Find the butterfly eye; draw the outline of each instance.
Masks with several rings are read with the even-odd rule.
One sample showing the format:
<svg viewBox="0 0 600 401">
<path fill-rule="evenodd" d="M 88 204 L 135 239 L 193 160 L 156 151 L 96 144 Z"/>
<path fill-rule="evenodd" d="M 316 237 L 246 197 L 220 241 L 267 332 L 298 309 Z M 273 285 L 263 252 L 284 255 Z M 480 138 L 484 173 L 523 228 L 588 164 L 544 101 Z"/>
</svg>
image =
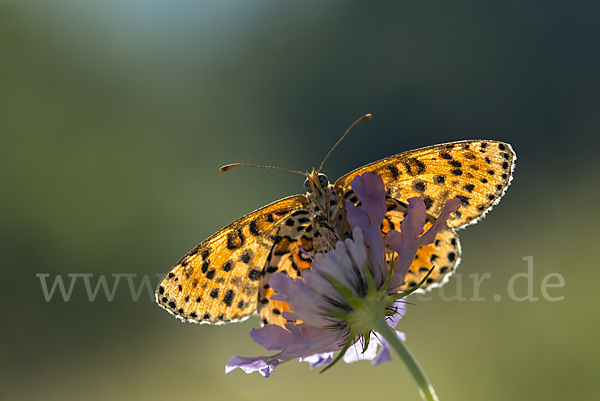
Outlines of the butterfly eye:
<svg viewBox="0 0 600 401">
<path fill-rule="evenodd" d="M 328 177 L 324 174 L 319 174 L 318 176 L 321 187 L 325 189 L 329 184 Z"/>
<path fill-rule="evenodd" d="M 312 193 L 312 188 L 311 190 L 310 184 L 308 179 L 307 178 L 304 182 L 304 186 L 305 190 L 309 193 Z"/>
</svg>

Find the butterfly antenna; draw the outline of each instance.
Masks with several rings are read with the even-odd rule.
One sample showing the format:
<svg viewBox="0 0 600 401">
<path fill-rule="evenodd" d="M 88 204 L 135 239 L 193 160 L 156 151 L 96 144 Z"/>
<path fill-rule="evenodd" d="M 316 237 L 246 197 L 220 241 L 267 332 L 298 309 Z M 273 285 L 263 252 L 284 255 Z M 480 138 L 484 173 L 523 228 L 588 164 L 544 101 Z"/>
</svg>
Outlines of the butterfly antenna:
<svg viewBox="0 0 600 401">
<path fill-rule="evenodd" d="M 328 158 L 329 156 L 338 145 L 345 137 L 352 128 L 359 123 L 370 120 L 373 116 L 370 114 L 366 114 L 354 122 L 347 130 L 344 134 L 337 142 L 328 153 L 319 167 L 318 172 L 320 172 L 325 162 Z"/>
<path fill-rule="evenodd" d="M 288 172 L 295 173 L 302 175 L 306 177 L 309 175 L 307 174 L 299 171 L 291 170 L 283 168 L 268 166 L 262 166 L 244 163 L 233 163 L 235 164 L 230 164 L 223 166 L 218 170 L 221 172 L 225 172 L 233 168 L 234 167 L 241 166 L 245 166 L 258 168 L 269 169 L 284 171 Z"/>
</svg>

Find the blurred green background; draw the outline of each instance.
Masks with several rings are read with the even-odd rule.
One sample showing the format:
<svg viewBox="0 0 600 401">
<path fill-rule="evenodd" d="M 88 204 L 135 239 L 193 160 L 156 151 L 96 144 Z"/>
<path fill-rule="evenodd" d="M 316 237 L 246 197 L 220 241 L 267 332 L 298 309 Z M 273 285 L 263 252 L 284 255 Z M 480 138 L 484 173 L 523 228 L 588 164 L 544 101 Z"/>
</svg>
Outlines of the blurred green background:
<svg viewBox="0 0 600 401">
<path fill-rule="evenodd" d="M 93 1 L 0 2 L 0 260 L 1 266 L 0 399 L 23 400 L 185 399 L 228 400 L 373 398 L 419 400 L 416 388 L 400 360 L 373 369 L 368 363 L 340 364 L 323 376 L 294 361 L 279 367 L 269 379 L 236 371 L 225 377 L 223 368 L 230 356 L 265 354 L 247 335 L 258 319 L 219 327 L 183 324 L 158 307 L 144 288 L 136 302 L 123 276 L 110 302 L 102 289 L 91 303 L 82 278 L 77 278 L 68 303 L 57 290 L 47 303 L 38 274 L 46 274 L 49 287 L 60 274 L 68 289 L 71 274 L 91 274 L 92 290 L 103 274 L 112 290 L 115 274 L 129 274 L 137 292 L 145 275 L 154 286 L 176 261 L 199 242 L 238 217 L 276 199 L 303 191 L 303 178 L 275 171 L 239 169 L 220 175 L 218 167 L 235 161 L 307 170 L 315 167 L 354 119 L 371 112 L 375 118 L 355 128 L 329 159 L 324 170 L 332 180 L 361 165 L 402 151 L 453 140 L 484 138 L 510 142 L 519 156 L 514 181 L 503 200 L 484 221 L 461 232 L 464 260 L 452 281 L 426 299 L 414 297 L 400 328 L 442 400 L 595 399 L 600 389 L 598 286 L 598 229 L 600 97 L 600 3 L 588 1 L 547 1 L 537 0 L 370 3 L 357 1 Z M 538 301 L 514 301 L 507 291 L 512 276 L 527 272 L 528 256 L 533 256 L 533 294 Z M 554 272 L 564 277 L 565 287 L 548 288 L 549 297 L 565 297 L 555 303 L 544 298 L 540 288 L 545 277 Z M 476 302 L 471 275 L 487 274 Z M 514 293 L 521 297 L 528 293 L 527 279 L 516 279 Z M 466 300 L 449 299 L 459 291 Z"/>
</svg>

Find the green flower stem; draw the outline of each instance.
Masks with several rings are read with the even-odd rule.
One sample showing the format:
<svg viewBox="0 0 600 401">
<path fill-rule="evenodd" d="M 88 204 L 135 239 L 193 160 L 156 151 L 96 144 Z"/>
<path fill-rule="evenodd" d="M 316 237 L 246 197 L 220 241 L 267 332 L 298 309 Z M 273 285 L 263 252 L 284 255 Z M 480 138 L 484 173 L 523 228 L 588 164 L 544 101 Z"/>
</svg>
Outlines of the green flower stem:
<svg viewBox="0 0 600 401">
<path fill-rule="evenodd" d="M 413 377 L 419 388 L 419 392 L 423 400 L 432 401 L 439 401 L 439 400 L 432 386 L 429 382 L 425 374 L 410 351 L 405 345 L 403 341 L 398 338 L 394 329 L 389 326 L 383 317 L 382 317 L 373 322 L 373 329 L 377 332 L 382 335 L 384 339 L 388 342 L 391 348 L 395 350 L 402 360 Z"/>
</svg>

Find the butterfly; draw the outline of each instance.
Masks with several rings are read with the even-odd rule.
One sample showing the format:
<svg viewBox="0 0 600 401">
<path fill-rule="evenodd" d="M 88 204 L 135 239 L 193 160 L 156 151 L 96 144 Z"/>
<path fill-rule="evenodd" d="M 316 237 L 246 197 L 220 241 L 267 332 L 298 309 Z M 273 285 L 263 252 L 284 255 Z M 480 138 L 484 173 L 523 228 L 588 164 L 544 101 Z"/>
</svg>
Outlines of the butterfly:
<svg viewBox="0 0 600 401">
<path fill-rule="evenodd" d="M 501 199 L 512 179 L 516 156 L 509 144 L 491 140 L 467 140 L 431 146 L 398 154 L 361 167 L 341 177 L 333 185 L 320 171 L 324 161 L 318 169 L 305 174 L 305 193 L 284 198 L 243 216 L 202 242 L 175 264 L 158 285 L 155 298 L 160 306 L 184 321 L 217 324 L 244 320 L 257 311 L 262 324 L 283 324 L 287 321 L 280 314 L 289 310 L 286 303 L 269 299 L 274 293 L 269 284 L 269 278 L 276 272 L 284 272 L 295 279 L 305 269 L 309 269 L 313 255 L 331 248 L 339 238 L 345 238 L 351 230 L 345 217 L 345 201 L 361 206 L 351 187 L 352 178 L 368 171 L 382 176 L 386 190 L 387 212 L 381 227 L 384 235 L 390 230 L 398 229 L 408 210 L 407 199 L 420 196 L 427 208 L 427 220 L 424 230 L 429 229 L 441 212 L 447 200 L 458 197 L 462 205 L 448 220 L 446 229 L 438 234 L 434 243 L 420 248 L 406 276 L 403 289 L 415 287 L 433 267 L 432 273 L 420 290 L 433 288 L 446 282 L 459 263 L 461 250 L 456 230 L 477 222 Z M 244 163 L 222 167 L 221 172 Z M 369 114 L 351 125 L 370 119 Z"/>
</svg>

